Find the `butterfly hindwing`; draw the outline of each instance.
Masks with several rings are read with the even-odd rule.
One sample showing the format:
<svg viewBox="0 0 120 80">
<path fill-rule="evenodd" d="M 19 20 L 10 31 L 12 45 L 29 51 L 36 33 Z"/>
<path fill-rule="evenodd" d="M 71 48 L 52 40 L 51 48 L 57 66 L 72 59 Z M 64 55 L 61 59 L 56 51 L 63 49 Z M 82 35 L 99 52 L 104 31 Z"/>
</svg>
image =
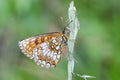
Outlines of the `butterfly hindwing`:
<svg viewBox="0 0 120 80">
<path fill-rule="evenodd" d="M 55 32 L 55 33 L 46 34 L 38 36 L 36 36 L 23 40 L 19 42 L 20 49 L 21 49 L 23 53 L 32 59 L 34 59 L 35 62 L 39 65 L 43 67 L 49 68 L 53 67 L 57 66 L 56 65 L 59 61 L 61 57 L 62 49 L 61 45 L 63 44 L 63 34 L 59 32 Z"/>
</svg>

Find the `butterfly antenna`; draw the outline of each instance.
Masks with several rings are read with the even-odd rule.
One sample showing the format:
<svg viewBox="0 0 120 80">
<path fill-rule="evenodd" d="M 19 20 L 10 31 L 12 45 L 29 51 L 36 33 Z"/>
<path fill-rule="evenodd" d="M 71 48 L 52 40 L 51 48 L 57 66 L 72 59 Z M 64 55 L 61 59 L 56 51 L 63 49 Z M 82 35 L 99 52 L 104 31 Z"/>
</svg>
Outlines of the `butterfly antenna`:
<svg viewBox="0 0 120 80">
<path fill-rule="evenodd" d="M 74 22 L 73 21 L 72 19 L 70 22 L 68 22 L 64 28 L 68 27 L 70 23 Z"/>
</svg>

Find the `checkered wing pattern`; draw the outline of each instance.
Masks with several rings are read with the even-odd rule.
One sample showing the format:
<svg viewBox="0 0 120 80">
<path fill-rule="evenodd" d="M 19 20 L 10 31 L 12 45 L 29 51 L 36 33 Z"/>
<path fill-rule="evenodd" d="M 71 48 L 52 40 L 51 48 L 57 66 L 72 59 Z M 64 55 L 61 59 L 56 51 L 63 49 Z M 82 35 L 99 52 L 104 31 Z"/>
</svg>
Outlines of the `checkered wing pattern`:
<svg viewBox="0 0 120 80">
<path fill-rule="evenodd" d="M 62 50 L 62 45 L 66 43 L 67 39 L 61 32 L 53 32 L 55 33 L 43 34 L 45 35 L 36 36 L 23 40 L 19 42 L 19 46 L 22 51 L 26 56 L 30 57 L 30 59 L 34 59 L 35 62 L 42 67 L 51 68 L 55 67 L 58 62 L 60 61 Z"/>
</svg>

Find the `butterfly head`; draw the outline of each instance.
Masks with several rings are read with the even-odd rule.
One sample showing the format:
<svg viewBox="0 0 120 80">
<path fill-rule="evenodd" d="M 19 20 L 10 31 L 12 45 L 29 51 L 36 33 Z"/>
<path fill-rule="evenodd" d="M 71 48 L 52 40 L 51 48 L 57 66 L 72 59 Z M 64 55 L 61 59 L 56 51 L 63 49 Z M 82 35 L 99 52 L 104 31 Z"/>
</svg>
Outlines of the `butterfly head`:
<svg viewBox="0 0 120 80">
<path fill-rule="evenodd" d="M 66 26 L 62 32 L 63 34 L 63 40 L 66 45 L 70 34 L 70 29 L 67 27 Z"/>
</svg>

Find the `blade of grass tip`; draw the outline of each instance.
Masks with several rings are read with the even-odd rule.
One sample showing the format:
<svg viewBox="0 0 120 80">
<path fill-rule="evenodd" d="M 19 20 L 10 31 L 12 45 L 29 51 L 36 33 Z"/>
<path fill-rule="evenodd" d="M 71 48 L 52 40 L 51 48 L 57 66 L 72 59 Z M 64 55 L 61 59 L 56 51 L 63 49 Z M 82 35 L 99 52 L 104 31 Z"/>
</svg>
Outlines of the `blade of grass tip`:
<svg viewBox="0 0 120 80">
<path fill-rule="evenodd" d="M 77 34 L 77 33 L 79 29 L 79 24 L 78 20 L 76 16 L 76 9 L 74 5 L 74 3 L 75 2 L 71 1 L 68 11 L 68 15 L 69 21 L 73 21 L 69 24 L 70 30 L 70 35 L 68 41 L 68 51 L 69 49 L 68 58 L 68 80 L 72 80 L 72 75 L 74 68 L 74 60 L 73 56 L 74 50 L 74 44 Z"/>
</svg>

